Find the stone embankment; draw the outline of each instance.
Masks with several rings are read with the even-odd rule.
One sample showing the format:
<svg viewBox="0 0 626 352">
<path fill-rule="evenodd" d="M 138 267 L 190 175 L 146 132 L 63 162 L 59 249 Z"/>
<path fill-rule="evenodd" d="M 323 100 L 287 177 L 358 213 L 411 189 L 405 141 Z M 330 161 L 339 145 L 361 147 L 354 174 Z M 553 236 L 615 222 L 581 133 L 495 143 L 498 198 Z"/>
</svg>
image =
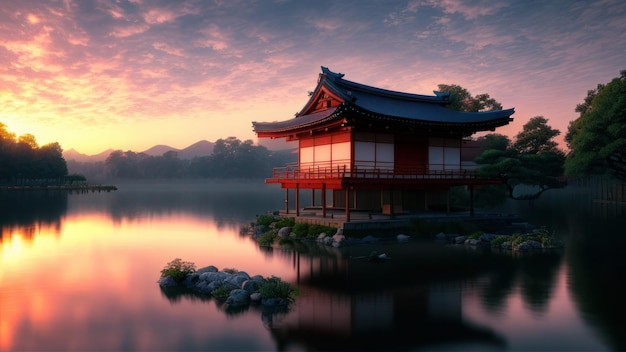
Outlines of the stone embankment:
<svg viewBox="0 0 626 352">
<path fill-rule="evenodd" d="M 171 276 L 162 276 L 157 282 L 163 289 L 174 288 L 179 288 L 186 289 L 197 294 L 211 296 L 219 300 L 223 300 L 227 307 L 239 307 L 254 303 L 259 303 L 266 306 L 286 306 L 291 302 L 287 299 L 282 297 L 269 297 L 263 298 L 259 291 L 262 285 L 266 284 L 271 280 L 281 283 L 280 279 L 273 277 L 268 279 L 259 275 L 251 276 L 243 271 L 219 271 L 216 267 L 211 265 L 200 269 L 187 275 L 180 283 Z"/>
<path fill-rule="evenodd" d="M 485 233 L 478 231 L 470 235 L 464 235 L 440 232 L 434 236 L 434 241 L 438 243 L 454 245 L 463 245 L 472 248 L 480 247 L 484 248 L 486 247 L 499 250 L 523 252 L 555 249 L 563 247 L 563 244 L 558 240 L 547 230 L 543 228 L 538 228 L 512 234 L 495 234 Z M 397 234 L 395 238 L 385 237 L 366 236 L 362 238 L 354 238 L 344 236 L 342 230 L 338 229 L 334 235 L 329 235 L 325 233 L 319 234 L 315 240 L 319 243 L 329 246 L 336 247 L 341 247 L 349 245 L 364 244 L 373 243 L 384 239 L 385 240 L 395 239 L 399 242 L 404 242 L 408 241 L 413 237 L 403 234 Z M 298 239 L 291 231 L 291 227 L 283 227 L 278 230 L 278 237 L 290 237 L 293 239 Z M 251 234 L 258 234 L 263 232 L 253 228 L 250 231 Z"/>
<path fill-rule="evenodd" d="M 503 234 L 476 233 L 468 236 L 440 233 L 435 236 L 435 241 L 441 243 L 457 245 L 462 245 L 474 248 L 488 248 L 505 251 L 524 252 L 547 250 L 557 249 L 563 247 L 563 243 L 557 239 L 546 229 L 535 229 L 525 233 Z"/>
</svg>

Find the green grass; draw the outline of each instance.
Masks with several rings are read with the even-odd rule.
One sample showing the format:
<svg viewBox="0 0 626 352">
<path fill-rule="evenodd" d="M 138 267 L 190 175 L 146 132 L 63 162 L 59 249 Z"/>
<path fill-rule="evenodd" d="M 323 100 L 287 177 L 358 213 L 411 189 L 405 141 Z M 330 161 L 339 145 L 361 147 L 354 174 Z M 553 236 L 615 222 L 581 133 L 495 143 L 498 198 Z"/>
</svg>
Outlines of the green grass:
<svg viewBox="0 0 626 352">
<path fill-rule="evenodd" d="M 167 264 L 161 271 L 161 277 L 170 276 L 176 281 L 181 282 L 185 279 L 187 275 L 196 271 L 195 263 L 183 261 L 179 258 L 177 258 Z"/>
<path fill-rule="evenodd" d="M 299 293 L 298 289 L 287 282 L 282 281 L 280 277 L 272 276 L 271 277 L 266 279 L 266 280 L 260 287 L 258 292 L 262 295 L 260 296 L 265 299 L 270 298 L 278 298 L 287 300 L 289 302 L 294 302 Z"/>
</svg>

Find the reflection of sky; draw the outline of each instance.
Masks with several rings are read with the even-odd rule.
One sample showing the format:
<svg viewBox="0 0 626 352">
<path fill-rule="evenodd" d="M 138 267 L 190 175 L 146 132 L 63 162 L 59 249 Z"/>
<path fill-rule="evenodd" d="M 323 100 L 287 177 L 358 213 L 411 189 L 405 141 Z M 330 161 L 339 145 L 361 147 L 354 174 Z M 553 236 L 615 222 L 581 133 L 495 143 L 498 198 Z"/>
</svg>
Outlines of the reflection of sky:
<svg viewBox="0 0 626 352">
<path fill-rule="evenodd" d="M 230 331 L 246 331 L 250 338 L 241 345 L 244 349 L 260 344 L 260 349 L 272 349 L 258 312 L 249 312 L 235 322 L 230 320 L 211 303 L 183 301 L 173 304 L 163 297 L 156 282 L 163 266 L 175 257 L 194 262 L 199 266 L 215 265 L 219 268 L 229 267 L 265 276 L 276 275 L 291 280 L 291 268 L 278 258 L 266 257 L 250 239 L 238 236 L 238 228 L 217 228 L 214 222 L 186 215 L 161 216 L 139 221 L 123 221 L 114 225 L 110 218 L 101 214 L 66 217 L 61 237 L 42 229 L 30 240 L 16 233 L 2 239 L 0 263 L 0 303 L 2 307 L 0 349 L 39 350 L 44 346 L 48 349 L 88 349 L 175 350 L 184 345 L 198 343 L 207 347 L 214 338 L 216 343 L 229 343 L 237 347 L 238 340 L 229 341 Z"/>
</svg>

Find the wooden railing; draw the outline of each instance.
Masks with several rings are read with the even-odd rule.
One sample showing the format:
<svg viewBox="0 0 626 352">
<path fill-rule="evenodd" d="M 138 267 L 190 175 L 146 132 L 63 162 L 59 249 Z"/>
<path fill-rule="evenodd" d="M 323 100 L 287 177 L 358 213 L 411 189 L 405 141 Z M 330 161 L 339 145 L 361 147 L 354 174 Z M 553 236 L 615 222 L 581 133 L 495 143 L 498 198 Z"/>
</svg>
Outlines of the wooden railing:
<svg viewBox="0 0 626 352">
<path fill-rule="evenodd" d="M 273 179 L 317 179 L 340 178 L 388 179 L 474 179 L 478 178 L 475 170 L 463 169 L 455 169 L 435 170 L 427 168 L 403 167 L 386 168 L 356 167 L 350 168 L 346 165 L 326 166 L 317 165 L 303 168 L 298 166 L 298 164 L 288 164 L 287 166 L 274 168 L 271 175 Z"/>
</svg>

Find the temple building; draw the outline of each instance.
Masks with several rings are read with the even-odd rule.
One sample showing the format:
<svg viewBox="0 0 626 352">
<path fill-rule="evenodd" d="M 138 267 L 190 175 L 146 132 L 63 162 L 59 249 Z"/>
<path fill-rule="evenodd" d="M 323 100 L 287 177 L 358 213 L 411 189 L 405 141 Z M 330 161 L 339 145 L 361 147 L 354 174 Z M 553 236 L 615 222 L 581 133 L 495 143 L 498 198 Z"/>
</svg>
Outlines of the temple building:
<svg viewBox="0 0 626 352">
<path fill-rule="evenodd" d="M 253 122 L 253 129 L 259 138 L 281 138 L 298 142 L 298 160 L 295 164 L 276 167 L 266 184 L 280 184 L 285 191 L 285 212 L 304 217 L 304 208 L 299 199 L 301 190 L 312 190 L 312 204 L 307 204 L 307 214 L 313 214 L 322 219 L 332 216 L 348 223 L 358 214 L 380 214 L 385 216 L 436 209 L 449 208 L 448 194 L 452 186 L 467 186 L 471 194 L 476 186 L 499 183 L 499 180 L 482 178 L 477 175 L 474 160 L 478 152 L 477 143 L 469 138 L 479 131 L 492 131 L 511 122 L 514 109 L 479 112 L 464 112 L 448 109 L 450 93 L 437 91 L 433 96 L 392 91 L 345 80 L 343 75 L 323 67 L 316 87 L 309 100 L 294 118 L 276 122 Z M 294 195 L 294 208 L 290 209 L 289 189 Z"/>
</svg>

